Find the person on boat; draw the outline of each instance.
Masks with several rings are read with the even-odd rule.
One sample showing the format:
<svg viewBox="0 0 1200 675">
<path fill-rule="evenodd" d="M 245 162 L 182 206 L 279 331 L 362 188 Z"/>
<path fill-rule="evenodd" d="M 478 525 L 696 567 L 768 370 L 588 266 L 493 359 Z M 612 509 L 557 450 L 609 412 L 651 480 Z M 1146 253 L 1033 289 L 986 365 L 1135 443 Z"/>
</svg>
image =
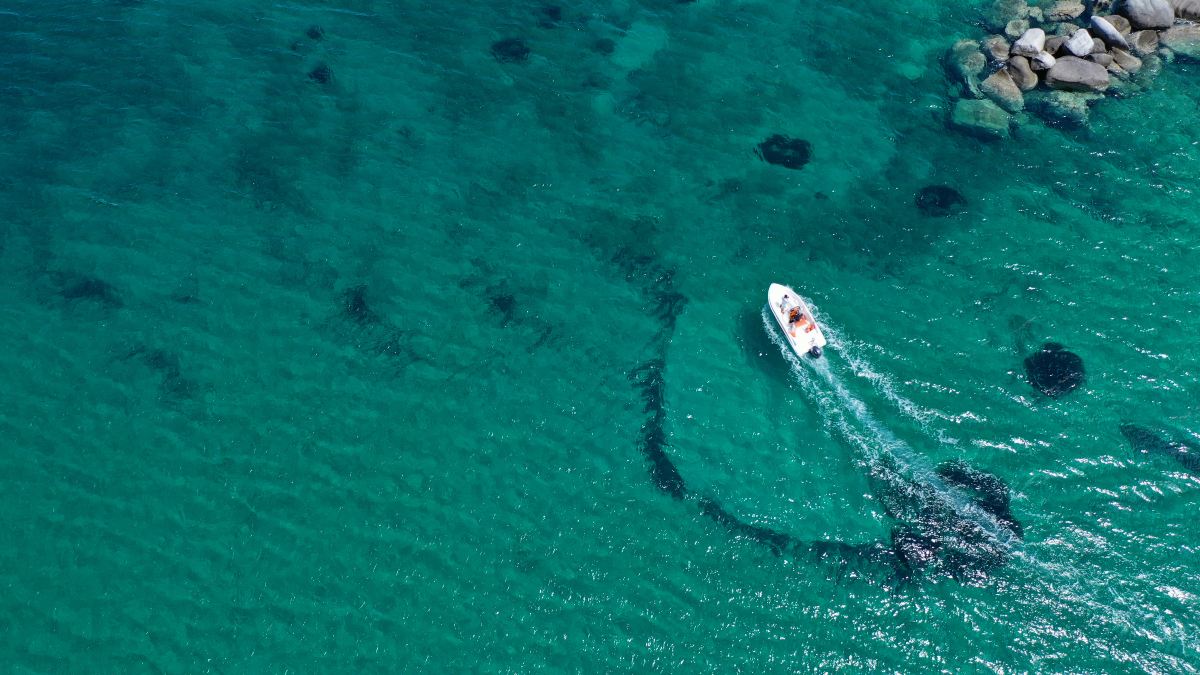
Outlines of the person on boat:
<svg viewBox="0 0 1200 675">
<path fill-rule="evenodd" d="M 789 333 L 792 337 L 796 337 L 796 327 L 803 327 L 807 324 L 806 332 L 811 331 L 812 327 L 811 321 L 804 315 L 799 307 L 792 307 L 789 313 Z"/>
</svg>

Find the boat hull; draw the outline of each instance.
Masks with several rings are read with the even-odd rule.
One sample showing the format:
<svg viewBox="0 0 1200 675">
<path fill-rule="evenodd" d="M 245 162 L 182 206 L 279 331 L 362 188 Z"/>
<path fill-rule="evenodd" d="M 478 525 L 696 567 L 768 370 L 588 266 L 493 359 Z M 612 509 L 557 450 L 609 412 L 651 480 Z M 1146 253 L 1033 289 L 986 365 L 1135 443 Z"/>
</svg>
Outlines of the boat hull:
<svg viewBox="0 0 1200 675">
<path fill-rule="evenodd" d="M 782 331 L 792 350 L 799 356 L 819 357 L 826 344 L 826 340 L 807 303 L 791 288 L 780 284 L 771 284 L 768 293 L 768 307 Z M 789 327 L 788 314 L 793 307 L 798 307 L 808 320 L 806 324 L 796 327 Z"/>
</svg>

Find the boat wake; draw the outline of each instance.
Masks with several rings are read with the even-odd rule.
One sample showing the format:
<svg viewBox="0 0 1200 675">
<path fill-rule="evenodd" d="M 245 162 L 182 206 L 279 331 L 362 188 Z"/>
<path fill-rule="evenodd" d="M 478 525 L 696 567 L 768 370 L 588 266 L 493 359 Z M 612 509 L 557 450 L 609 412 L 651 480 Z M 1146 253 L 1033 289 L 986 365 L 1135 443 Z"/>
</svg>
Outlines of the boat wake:
<svg viewBox="0 0 1200 675">
<path fill-rule="evenodd" d="M 824 325 L 829 344 L 847 364 L 858 378 L 867 380 L 880 395 L 893 404 L 896 409 L 915 423 L 924 432 L 943 444 L 958 445 L 959 440 L 951 436 L 942 428 L 936 426 L 937 419 L 952 421 L 951 417 L 937 410 L 922 407 L 898 392 L 891 378 L 877 369 L 866 355 L 864 344 L 845 339 L 840 328 L 827 321 Z"/>
<path fill-rule="evenodd" d="M 989 577 L 991 570 L 1006 563 L 1022 529 L 1010 512 L 1008 487 L 998 478 L 955 462 L 931 469 L 914 450 L 882 424 L 846 386 L 830 361 L 820 360 L 809 366 L 803 363 L 777 333 L 764 312 L 763 325 L 790 365 L 794 378 L 817 405 L 831 431 L 849 443 L 867 474 L 884 510 L 895 522 L 889 540 L 864 543 L 800 539 L 787 533 L 746 522 L 710 497 L 691 491 L 671 457 L 666 394 L 666 348 L 686 299 L 671 287 L 671 274 L 638 257 L 635 261 L 661 281 L 646 292 L 662 325 L 652 342 L 653 356 L 630 373 L 630 379 L 641 392 L 645 417 L 636 445 L 648 464 L 653 485 L 674 500 L 696 503 L 703 514 L 739 537 L 761 543 L 777 554 L 834 564 L 840 578 L 848 575 L 872 577 L 882 572 L 900 584 L 939 574 L 966 583 L 981 583 Z"/>
<path fill-rule="evenodd" d="M 872 414 L 865 402 L 849 390 L 840 371 L 843 340 L 832 330 L 825 359 L 811 360 L 798 358 L 778 333 L 768 311 L 762 311 L 763 327 L 789 365 L 794 379 L 817 408 L 829 431 L 852 448 L 860 465 L 864 467 L 887 514 L 897 521 L 902 535 L 928 543 L 928 550 L 915 552 L 928 563 L 949 555 L 955 576 L 973 569 L 988 569 L 1004 559 L 1021 538 L 1021 527 L 1009 510 L 1008 488 L 999 479 L 956 462 L 935 467 Z M 886 378 L 876 377 L 871 381 L 903 412 L 921 421 L 929 419 L 922 409 L 896 393 Z M 852 356 L 847 362 L 854 376 L 870 366 L 864 360 Z"/>
</svg>

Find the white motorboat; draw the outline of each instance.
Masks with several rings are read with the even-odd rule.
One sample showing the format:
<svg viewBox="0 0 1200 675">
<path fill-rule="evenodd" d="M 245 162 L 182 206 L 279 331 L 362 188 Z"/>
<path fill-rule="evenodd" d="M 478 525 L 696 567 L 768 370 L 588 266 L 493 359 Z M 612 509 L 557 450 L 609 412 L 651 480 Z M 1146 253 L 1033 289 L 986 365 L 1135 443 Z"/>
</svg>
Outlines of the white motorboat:
<svg viewBox="0 0 1200 675">
<path fill-rule="evenodd" d="M 783 285 L 772 283 L 768 291 L 768 305 L 794 352 L 799 356 L 807 355 L 817 359 L 821 356 L 826 340 L 809 307 L 793 289 Z"/>
</svg>

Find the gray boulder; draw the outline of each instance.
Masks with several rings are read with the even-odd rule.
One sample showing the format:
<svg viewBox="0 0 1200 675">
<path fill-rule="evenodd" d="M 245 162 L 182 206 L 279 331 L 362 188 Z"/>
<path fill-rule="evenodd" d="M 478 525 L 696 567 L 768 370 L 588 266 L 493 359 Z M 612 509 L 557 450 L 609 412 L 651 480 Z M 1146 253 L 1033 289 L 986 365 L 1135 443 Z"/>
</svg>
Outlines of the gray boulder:
<svg viewBox="0 0 1200 675">
<path fill-rule="evenodd" d="M 1160 41 L 1158 32 L 1151 30 L 1142 30 L 1130 34 L 1128 38 L 1128 42 L 1133 53 L 1140 57 L 1144 57 L 1153 54 L 1158 50 Z"/>
<path fill-rule="evenodd" d="M 1169 0 L 1173 8 L 1176 17 L 1187 20 L 1200 21 L 1200 0 Z"/>
<path fill-rule="evenodd" d="M 1015 113 L 1023 109 L 1024 103 L 1022 91 L 1014 81 L 1006 69 L 1001 69 L 990 75 L 980 83 L 980 91 L 988 98 L 1008 112 Z"/>
<path fill-rule="evenodd" d="M 1044 71 L 1053 67 L 1056 62 L 1056 58 L 1052 55 L 1046 52 L 1042 52 L 1031 59 L 1031 66 L 1034 71 Z"/>
<path fill-rule="evenodd" d="M 1073 56 L 1065 56 L 1056 60 L 1055 65 L 1046 72 L 1046 83 L 1051 88 L 1065 91 L 1102 92 L 1110 85 L 1110 77 L 1105 67 L 1093 62 Z"/>
<path fill-rule="evenodd" d="M 1091 16 L 1090 25 L 1091 32 L 1101 39 L 1107 45 L 1113 47 L 1117 47 L 1128 50 L 1129 48 L 1127 41 L 1120 31 L 1111 23 L 1103 17 L 1097 16 Z"/>
<path fill-rule="evenodd" d="M 1098 38 L 1093 38 L 1093 47 L 1091 51 L 1092 54 L 1102 53 L 1107 52 L 1107 47 L 1104 42 L 1104 41 Z"/>
<path fill-rule="evenodd" d="M 1039 53 L 1045 48 L 1046 38 L 1045 32 L 1039 28 L 1031 28 L 1021 35 L 1019 39 L 1012 45 L 1011 52 L 1013 54 L 1028 57 L 1032 57 Z"/>
<path fill-rule="evenodd" d="M 1079 29 L 1062 45 L 1066 52 L 1078 57 L 1085 57 L 1092 52 L 1094 45 L 1092 36 L 1084 29 Z"/>
<path fill-rule="evenodd" d="M 1115 47 L 1111 52 L 1112 57 L 1115 63 L 1123 70 L 1131 74 L 1139 72 L 1142 67 L 1142 60 L 1126 51 Z"/>
<path fill-rule="evenodd" d="M 983 48 L 986 55 L 995 63 L 1004 63 L 1006 60 L 1010 51 L 1009 41 L 1001 35 L 992 35 L 985 39 L 983 43 Z"/>
<path fill-rule="evenodd" d="M 1008 61 L 1006 69 L 1009 75 L 1013 81 L 1022 92 L 1026 92 L 1036 88 L 1038 81 L 1038 76 L 1033 70 L 1028 58 L 1024 56 L 1014 55 Z"/>
<path fill-rule="evenodd" d="M 959 99 L 955 105 L 951 115 L 951 124 L 955 127 L 973 134 L 988 138 L 1001 138 L 1008 137 L 1010 132 L 1011 116 L 990 100 L 968 99 Z"/>
<path fill-rule="evenodd" d="M 1062 45 L 1066 43 L 1068 37 L 1060 36 L 1055 36 L 1047 39 L 1044 51 L 1053 55 L 1059 55 L 1062 49 Z"/>
<path fill-rule="evenodd" d="M 1123 35 L 1128 35 L 1131 31 L 1131 24 L 1125 17 L 1115 14 L 1112 14 L 1101 17 L 1115 28 Z"/>
<path fill-rule="evenodd" d="M 1094 63 L 1096 63 L 1106 68 L 1106 69 L 1114 63 L 1114 59 L 1112 55 L 1107 53 L 1095 53 L 1088 56 L 1088 60 Z"/>
<path fill-rule="evenodd" d="M 1047 7 L 1043 8 L 1043 15 L 1045 20 L 1059 22 L 1072 21 L 1080 17 L 1084 13 L 1085 9 L 1084 4 L 1075 0 L 1060 0 Z"/>
<path fill-rule="evenodd" d="M 1171 27 L 1174 21 L 1174 10 L 1168 0 L 1122 0 L 1117 7 L 1117 12 L 1129 19 L 1133 29 L 1165 29 Z"/>
<path fill-rule="evenodd" d="M 1178 56 L 1196 60 L 1200 60 L 1200 25 L 1179 25 L 1171 28 L 1161 34 L 1161 43 Z"/>
</svg>

